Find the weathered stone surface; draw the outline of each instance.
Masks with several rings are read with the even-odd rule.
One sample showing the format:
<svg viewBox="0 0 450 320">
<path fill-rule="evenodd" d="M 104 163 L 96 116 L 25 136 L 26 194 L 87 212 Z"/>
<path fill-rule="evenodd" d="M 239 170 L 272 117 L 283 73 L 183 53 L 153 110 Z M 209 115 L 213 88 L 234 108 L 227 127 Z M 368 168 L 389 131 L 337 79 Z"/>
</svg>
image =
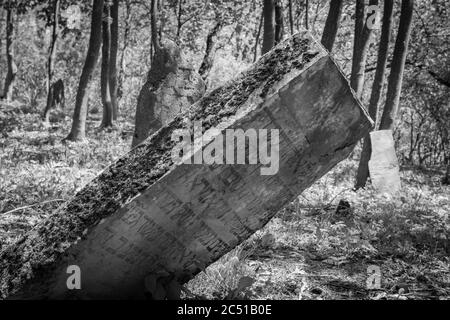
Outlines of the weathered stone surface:
<svg viewBox="0 0 450 320">
<path fill-rule="evenodd" d="M 133 146 L 135 146 L 143 141 L 153 133 L 163 126 L 167 124 L 178 114 L 184 111 L 195 102 L 199 100 L 205 92 L 206 87 L 202 78 L 193 68 L 188 66 L 181 51 L 174 42 L 166 39 L 162 44 L 162 48 L 155 53 L 154 59 L 146 81 L 142 88 L 138 97 L 135 121 L 135 131 L 133 139 Z"/>
<path fill-rule="evenodd" d="M 193 69 L 180 67 L 176 73 L 171 73 L 166 77 L 161 85 L 155 93 L 156 99 L 154 110 L 155 118 L 159 119 L 162 126 L 166 125 L 180 113 L 185 111 L 194 103 L 202 97 L 205 91 L 205 85 L 200 75 Z M 150 129 L 154 131 L 160 128 L 156 127 Z"/>
<path fill-rule="evenodd" d="M 1 252 L 0 291 L 5 298 L 142 298 L 144 290 L 144 278 L 150 274 L 170 274 L 180 283 L 185 282 L 266 224 L 281 208 L 347 156 L 361 137 L 371 128 L 372 123 L 354 96 L 346 80 L 323 48 L 306 33 L 300 33 L 280 44 L 237 79 L 203 97 L 184 114 L 179 116 L 108 168 L 84 188 L 71 200 L 17 243 Z M 201 118 L 205 127 L 254 129 L 275 128 L 280 130 L 280 168 L 278 174 L 270 176 L 260 175 L 260 165 L 175 165 L 171 159 L 171 151 L 175 144 L 171 139 L 171 133 Z M 69 291 L 66 286 L 68 264 L 81 267 L 82 289 Z"/>
<path fill-rule="evenodd" d="M 391 130 L 378 130 L 370 133 L 372 149 L 371 158 L 369 162 L 369 168 L 372 185 L 381 193 L 392 195 L 396 194 L 401 190 L 400 170 L 396 153 L 394 140 Z"/>
</svg>

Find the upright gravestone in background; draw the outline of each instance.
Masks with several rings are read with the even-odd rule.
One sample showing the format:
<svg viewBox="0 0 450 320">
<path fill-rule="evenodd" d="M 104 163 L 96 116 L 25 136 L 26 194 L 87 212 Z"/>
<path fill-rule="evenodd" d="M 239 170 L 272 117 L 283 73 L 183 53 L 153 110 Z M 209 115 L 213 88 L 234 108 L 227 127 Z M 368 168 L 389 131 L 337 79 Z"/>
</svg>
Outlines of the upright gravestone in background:
<svg viewBox="0 0 450 320">
<path fill-rule="evenodd" d="M 133 138 L 133 146 L 135 146 L 143 141 L 153 133 L 163 126 L 167 124 L 178 114 L 184 111 L 195 102 L 199 100 L 205 92 L 205 84 L 202 78 L 193 68 L 188 66 L 180 49 L 174 42 L 166 39 L 162 42 L 161 47 L 155 53 L 149 73 L 148 71 L 147 79 L 140 92 L 138 97 L 135 120 L 135 132 Z"/>
<path fill-rule="evenodd" d="M 369 162 L 369 168 L 372 185 L 379 191 L 377 192 L 393 195 L 399 192 L 401 188 L 401 184 L 398 160 L 397 158 L 393 136 L 391 130 L 378 130 L 370 133 L 372 149 L 371 158 Z"/>
<path fill-rule="evenodd" d="M 359 139 L 367 133 L 372 124 L 351 91 L 347 81 L 324 49 L 307 32 L 296 35 L 278 45 L 238 78 L 206 95 L 181 116 L 177 117 L 144 142 L 114 163 L 87 185 L 67 203 L 18 242 L 1 252 L 0 290 L 4 298 L 143 298 L 144 278 L 156 274 L 169 274 L 180 283 L 185 282 L 265 225 L 283 206 L 291 201 L 350 153 Z M 177 143 L 171 140 L 172 133 L 201 118 L 205 129 L 215 127 L 221 129 L 279 129 L 279 172 L 273 175 L 260 175 L 261 165 L 190 165 L 172 163 L 171 151 Z M 81 290 L 68 290 L 66 285 L 68 265 L 78 265 L 81 271 Z"/>
</svg>

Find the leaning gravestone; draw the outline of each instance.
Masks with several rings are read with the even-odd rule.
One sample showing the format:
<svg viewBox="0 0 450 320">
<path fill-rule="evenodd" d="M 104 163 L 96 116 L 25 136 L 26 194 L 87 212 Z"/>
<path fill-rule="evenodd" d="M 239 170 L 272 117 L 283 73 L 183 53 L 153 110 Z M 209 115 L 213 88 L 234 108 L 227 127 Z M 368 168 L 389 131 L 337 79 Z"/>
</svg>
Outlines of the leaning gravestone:
<svg viewBox="0 0 450 320">
<path fill-rule="evenodd" d="M 93 298 L 143 298 L 144 279 L 153 274 L 171 275 L 177 282 L 184 283 L 261 228 L 284 206 L 349 155 L 360 138 L 370 130 L 372 123 L 352 92 L 345 78 L 328 54 L 308 33 L 302 32 L 281 43 L 235 80 L 211 92 L 196 103 L 184 114 L 177 117 L 146 140 L 114 163 L 87 185 L 62 207 L 18 241 L 1 252 L 0 290 L 4 298 L 88 299 Z M 173 163 L 171 152 L 177 143 L 171 139 L 174 132 L 187 127 L 197 120 L 202 120 L 204 129 L 217 128 L 222 132 L 226 129 L 262 129 L 279 130 L 279 144 L 271 149 L 279 152 L 279 171 L 272 175 L 261 175 L 261 165 L 199 164 L 194 165 Z M 81 269 L 81 290 L 67 289 L 68 267 L 74 265 Z M 183 157 L 196 157 L 203 149 L 198 148 Z"/>
</svg>

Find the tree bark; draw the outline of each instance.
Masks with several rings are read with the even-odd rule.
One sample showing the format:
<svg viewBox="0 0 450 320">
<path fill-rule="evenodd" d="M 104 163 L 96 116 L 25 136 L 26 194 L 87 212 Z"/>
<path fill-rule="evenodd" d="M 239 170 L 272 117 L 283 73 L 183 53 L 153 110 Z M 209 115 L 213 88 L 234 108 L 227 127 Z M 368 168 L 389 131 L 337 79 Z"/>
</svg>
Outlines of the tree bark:
<svg viewBox="0 0 450 320">
<path fill-rule="evenodd" d="M 378 53 L 377 67 L 372 88 L 369 106 L 369 114 L 375 123 L 375 131 L 376 129 L 377 118 L 380 100 L 382 95 L 385 79 L 387 62 L 389 45 L 391 37 L 392 29 L 393 10 L 394 2 L 393 0 L 384 0 L 383 20 L 380 43 Z M 368 163 L 370 159 L 372 150 L 371 146 L 370 135 L 366 135 L 364 139 L 362 152 L 357 173 L 355 187 L 357 189 L 365 187 L 369 174 Z"/>
<path fill-rule="evenodd" d="M 343 0 L 331 0 L 330 3 L 329 11 L 323 32 L 321 42 L 328 51 L 332 52 L 333 48 L 336 38 L 340 23 L 342 13 L 343 5 Z"/>
<path fill-rule="evenodd" d="M 275 15 L 275 44 L 277 44 L 281 42 L 283 38 L 284 32 L 284 27 L 283 10 L 282 1 L 280 0 L 275 0 L 275 5 L 274 9 Z"/>
<path fill-rule="evenodd" d="M 93 6 L 90 36 L 89 44 L 86 58 L 80 79 L 76 97 L 76 101 L 73 118 L 72 128 L 66 140 L 73 141 L 80 141 L 85 139 L 86 121 L 88 109 L 89 87 L 93 73 L 96 67 L 102 41 L 102 17 L 104 0 L 93 0 Z"/>
<path fill-rule="evenodd" d="M 263 37 L 262 54 L 264 54 L 271 50 L 275 43 L 275 11 L 274 0 L 264 0 L 263 12 L 264 14 L 264 30 Z"/>
<path fill-rule="evenodd" d="M 129 44 L 129 40 L 131 21 L 132 16 L 131 13 L 131 0 L 125 0 L 125 25 L 123 39 L 123 45 L 120 56 L 120 60 L 119 64 L 120 66 L 120 70 L 118 78 L 118 83 L 117 94 L 119 99 L 121 99 L 123 95 L 123 90 L 125 75 L 125 71 L 126 67 L 125 62 L 125 54 L 127 50 Z"/>
<path fill-rule="evenodd" d="M 355 30 L 354 43 L 352 64 L 351 81 L 351 86 L 356 93 L 357 97 L 361 98 L 363 93 L 365 74 L 365 68 L 370 40 L 372 33 L 372 28 L 369 27 L 365 21 L 365 5 L 364 0 L 356 0 L 356 7 Z M 370 5 L 378 5 L 378 0 L 370 0 Z"/>
<path fill-rule="evenodd" d="M 104 4 L 102 24 L 102 54 L 101 77 L 101 93 L 103 109 L 103 115 L 102 119 L 101 128 L 113 127 L 113 107 L 111 99 L 110 84 L 110 72 L 111 62 L 110 58 L 111 44 L 111 9 L 109 1 L 106 1 Z"/>
<path fill-rule="evenodd" d="M 60 0 L 53 0 L 53 12 L 52 35 L 51 40 L 48 52 L 47 65 L 47 79 L 46 83 L 47 89 L 47 101 L 46 106 L 43 117 L 46 124 L 49 120 L 49 113 L 53 106 L 52 106 L 54 99 L 53 97 L 54 93 L 52 89 L 53 84 L 54 68 L 56 57 L 57 47 L 57 43 L 59 35 L 58 29 L 59 25 Z"/>
<path fill-rule="evenodd" d="M 119 111 L 118 102 L 118 77 L 117 62 L 117 58 L 119 43 L 119 0 L 113 0 L 111 8 L 111 16 L 112 20 L 111 27 L 111 35 L 110 56 L 109 79 L 110 93 L 113 112 L 113 120 L 117 120 L 118 115 Z"/>
<path fill-rule="evenodd" d="M 43 124 L 49 124 L 50 120 L 50 115 L 51 111 L 58 108 L 62 111 L 65 107 L 65 100 L 64 85 L 63 81 L 60 79 L 51 84 L 47 100 L 47 104 L 43 116 Z"/>
<path fill-rule="evenodd" d="M 215 39 L 214 39 L 217 35 L 222 25 L 221 21 L 218 19 L 216 23 L 213 28 L 214 29 L 211 29 L 207 36 L 206 44 L 206 48 L 204 57 L 198 72 L 202 76 L 203 80 L 206 80 L 213 66 L 213 62 L 215 50 L 214 48 L 215 46 Z"/>
<path fill-rule="evenodd" d="M 11 1 L 9 1 L 7 9 L 6 28 L 6 46 L 7 68 L 7 73 L 4 85 L 3 98 L 9 101 L 12 99 L 13 92 L 17 70 L 17 66 L 14 60 L 14 10 L 12 7 Z"/>
<path fill-rule="evenodd" d="M 258 54 L 258 50 L 260 37 L 264 19 L 264 11 L 262 11 L 261 14 L 257 32 L 255 39 L 255 44 L 254 51 L 253 62 L 256 62 Z"/>
<path fill-rule="evenodd" d="M 391 70 L 388 82 L 388 87 L 386 97 L 386 101 L 380 124 L 380 130 L 391 130 L 393 129 L 399 108 L 403 76 L 408 48 L 411 32 L 414 7 L 414 0 L 402 0 L 402 4 L 399 28 L 398 32 L 391 65 Z"/>
<path fill-rule="evenodd" d="M 60 0 L 53 0 L 53 13 L 52 34 L 51 41 L 48 53 L 47 66 L 47 93 L 49 93 L 52 82 L 53 77 L 55 60 L 57 49 L 57 42 L 59 34 L 58 35 L 59 20 Z"/>
<path fill-rule="evenodd" d="M 0 34 L 3 34 L 3 25 L 1 22 L 3 21 L 4 9 L 3 0 L 0 0 Z M 4 79 L 3 78 L 0 78 L 0 99 L 3 99 Z M 0 36 L 0 55 L 2 51 L 3 53 L 3 38 L 4 37 Z"/>
<path fill-rule="evenodd" d="M 306 0 L 305 3 L 305 27 L 308 31 L 309 29 L 309 6 L 310 8 L 309 4 L 309 0 Z"/>
<path fill-rule="evenodd" d="M 289 20 L 290 32 L 292 36 L 294 33 L 294 26 L 293 9 L 292 0 L 289 0 L 288 2 L 289 16 Z"/>
<path fill-rule="evenodd" d="M 155 51 L 156 52 L 161 49 L 160 42 L 160 35 L 158 31 L 157 22 L 156 16 L 158 11 L 158 5 L 157 0 L 152 0 L 151 3 L 151 18 L 151 41 Z"/>
</svg>

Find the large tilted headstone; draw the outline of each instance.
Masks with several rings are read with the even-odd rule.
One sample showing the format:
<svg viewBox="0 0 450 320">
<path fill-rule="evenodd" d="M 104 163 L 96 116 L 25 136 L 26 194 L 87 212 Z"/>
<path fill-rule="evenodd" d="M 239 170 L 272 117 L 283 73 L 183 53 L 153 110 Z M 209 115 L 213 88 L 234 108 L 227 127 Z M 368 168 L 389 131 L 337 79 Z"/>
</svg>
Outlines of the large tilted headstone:
<svg viewBox="0 0 450 320">
<path fill-rule="evenodd" d="M 366 113 L 355 98 L 345 78 L 323 48 L 306 33 L 300 33 L 280 44 L 237 79 L 210 93 L 193 105 L 187 113 L 177 117 L 144 142 L 114 163 L 79 192 L 67 203 L 18 242 L 0 253 L 0 289 L 4 298 L 143 298 L 144 279 L 151 274 L 169 274 L 182 284 L 261 228 L 283 207 L 347 156 L 372 125 Z M 172 160 L 172 150 L 178 143 L 172 140 L 173 131 L 187 127 L 196 120 L 202 120 L 205 128 L 215 127 L 221 129 L 271 129 L 279 131 L 279 150 L 279 171 L 272 175 L 261 175 L 261 165 L 175 164 Z M 69 290 L 66 283 L 73 271 L 73 264 L 81 269 L 81 290 Z"/>
</svg>

